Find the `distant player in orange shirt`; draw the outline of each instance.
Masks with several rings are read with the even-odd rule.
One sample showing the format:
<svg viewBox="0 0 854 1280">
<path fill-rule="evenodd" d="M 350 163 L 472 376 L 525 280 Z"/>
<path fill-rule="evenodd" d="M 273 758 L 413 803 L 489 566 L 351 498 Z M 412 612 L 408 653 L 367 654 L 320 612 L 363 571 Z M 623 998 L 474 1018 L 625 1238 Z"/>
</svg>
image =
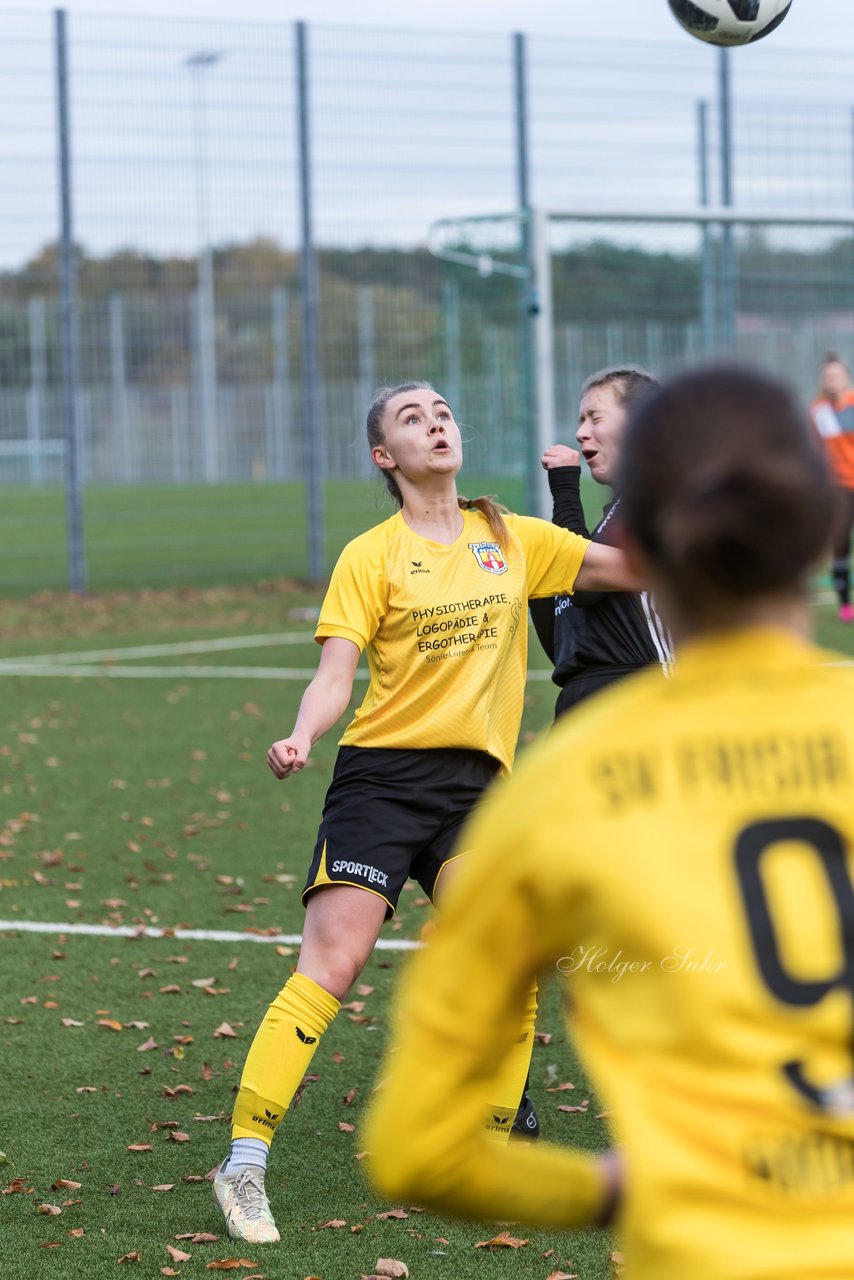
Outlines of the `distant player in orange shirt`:
<svg viewBox="0 0 854 1280">
<path fill-rule="evenodd" d="M 213 1189 L 231 1236 L 256 1244 L 280 1240 L 263 1185 L 268 1149 L 322 1036 L 367 961 L 408 877 L 416 879 L 432 900 L 443 898 L 464 848 L 455 847 L 460 827 L 496 774 L 510 771 L 521 719 L 527 664 L 528 597 L 585 589 L 636 589 L 622 553 L 535 518 L 504 513 L 487 497 L 468 502 L 457 495 L 456 478 L 462 463 L 461 436 L 450 407 L 427 383 L 411 382 L 381 392 L 368 412 L 367 433 L 372 458 L 400 511 L 346 546 L 333 572 L 315 634 L 322 647 L 317 673 L 303 696 L 295 727 L 268 752 L 268 765 L 279 780 L 301 771 L 314 744 L 347 710 L 360 654 L 366 650 L 370 680 L 364 700 L 343 735 L 303 896 L 306 918 L 297 969 L 267 1010 L 246 1059 L 233 1115 L 231 1150 L 214 1177 Z M 483 1116 L 483 1127 L 505 1141 L 514 1122 L 530 1058 L 536 1003 L 532 988 L 517 1050 Z"/>
<path fill-rule="evenodd" d="M 834 586 L 839 600 L 839 619 L 847 623 L 854 622 L 854 609 L 850 597 L 850 559 L 852 532 L 854 528 L 854 387 L 848 367 L 838 354 L 831 352 L 826 357 L 822 368 L 819 395 L 812 407 L 813 421 L 823 441 L 838 490 L 838 507 L 834 524 L 832 547 L 832 570 Z"/>
</svg>

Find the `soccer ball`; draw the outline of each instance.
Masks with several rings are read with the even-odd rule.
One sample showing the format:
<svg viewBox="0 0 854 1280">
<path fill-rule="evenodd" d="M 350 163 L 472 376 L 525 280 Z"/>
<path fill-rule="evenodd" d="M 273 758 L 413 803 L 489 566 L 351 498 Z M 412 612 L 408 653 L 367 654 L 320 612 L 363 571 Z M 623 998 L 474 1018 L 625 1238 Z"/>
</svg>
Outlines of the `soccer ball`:
<svg viewBox="0 0 854 1280">
<path fill-rule="evenodd" d="M 736 46 L 759 40 L 777 28 L 785 18 L 793 0 L 669 0 L 670 9 L 683 28 L 698 39 L 718 46 Z"/>
</svg>

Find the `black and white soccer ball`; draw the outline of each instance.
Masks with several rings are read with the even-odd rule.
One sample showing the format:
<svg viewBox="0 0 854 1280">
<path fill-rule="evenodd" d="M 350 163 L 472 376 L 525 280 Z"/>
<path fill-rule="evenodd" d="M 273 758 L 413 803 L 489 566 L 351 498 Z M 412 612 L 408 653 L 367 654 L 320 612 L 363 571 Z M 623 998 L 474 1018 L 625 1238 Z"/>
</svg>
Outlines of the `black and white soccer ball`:
<svg viewBox="0 0 854 1280">
<path fill-rule="evenodd" d="M 758 40 L 773 32 L 782 22 L 791 8 L 792 0 L 669 0 L 670 9 L 682 27 L 698 39 L 718 46 L 738 46 Z"/>
</svg>

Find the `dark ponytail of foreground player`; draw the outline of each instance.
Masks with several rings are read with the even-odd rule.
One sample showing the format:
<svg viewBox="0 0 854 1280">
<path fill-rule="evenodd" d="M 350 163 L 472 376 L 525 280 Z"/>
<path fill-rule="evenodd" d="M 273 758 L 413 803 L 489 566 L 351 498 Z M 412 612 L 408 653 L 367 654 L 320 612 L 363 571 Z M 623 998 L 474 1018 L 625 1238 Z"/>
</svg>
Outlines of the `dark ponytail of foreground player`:
<svg viewBox="0 0 854 1280">
<path fill-rule="evenodd" d="M 762 374 L 737 366 L 711 366 L 680 375 L 639 402 L 632 413 L 622 453 L 620 487 L 624 527 L 656 581 L 656 591 L 667 595 L 676 628 L 737 624 L 744 612 L 780 596 L 802 596 L 810 572 L 827 549 L 836 498 L 827 467 L 804 413 L 786 387 Z"/>
</svg>

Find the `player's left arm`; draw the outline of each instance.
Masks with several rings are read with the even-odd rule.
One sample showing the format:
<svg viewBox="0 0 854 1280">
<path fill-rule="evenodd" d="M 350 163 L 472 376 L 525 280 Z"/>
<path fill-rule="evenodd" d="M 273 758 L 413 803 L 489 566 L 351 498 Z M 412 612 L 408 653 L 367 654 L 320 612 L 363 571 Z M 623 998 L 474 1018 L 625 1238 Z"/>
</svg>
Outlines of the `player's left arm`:
<svg viewBox="0 0 854 1280">
<path fill-rule="evenodd" d="M 582 563 L 575 580 L 575 589 L 587 591 L 641 591 L 648 585 L 641 581 L 631 565 L 626 555 L 621 549 L 596 542 L 589 542 Z"/>
<path fill-rule="evenodd" d="M 545 1143 L 500 1143 L 485 1130 L 500 1064 L 516 1042 L 533 979 L 559 957 L 571 895 L 556 893 L 553 881 L 543 869 L 544 849 L 531 850 L 530 806 L 523 801 L 533 779 L 525 766 L 524 777 L 499 786 L 470 829 L 465 843 L 479 851 L 468 857 L 447 897 L 434 938 L 410 965 L 399 992 L 388 1074 L 368 1111 L 365 1137 L 370 1175 L 381 1191 L 393 1199 L 410 1199 L 462 1217 L 513 1220 L 536 1225 L 566 1228 L 595 1224 L 605 1219 L 614 1198 L 614 1162 Z"/>
</svg>

